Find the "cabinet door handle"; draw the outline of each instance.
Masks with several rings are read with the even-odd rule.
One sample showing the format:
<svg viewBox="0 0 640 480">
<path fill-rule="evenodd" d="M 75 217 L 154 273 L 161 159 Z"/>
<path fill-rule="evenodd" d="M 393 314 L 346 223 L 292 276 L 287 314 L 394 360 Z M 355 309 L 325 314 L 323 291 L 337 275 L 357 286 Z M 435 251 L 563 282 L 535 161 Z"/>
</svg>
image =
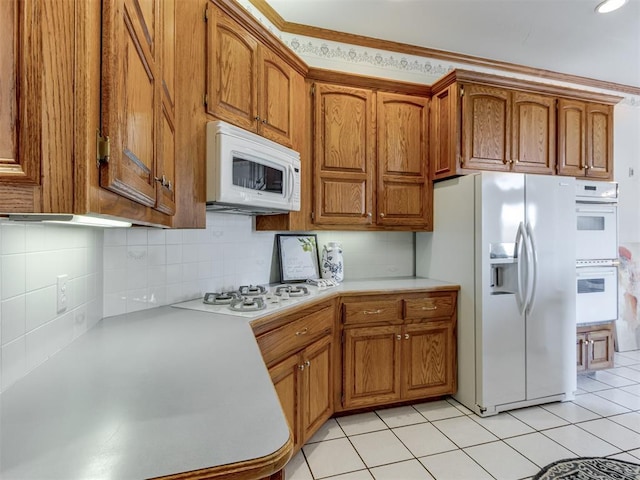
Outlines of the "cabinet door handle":
<svg viewBox="0 0 640 480">
<path fill-rule="evenodd" d="M 296 332 L 295 334 L 296 336 L 303 335 L 307 334 L 308 332 L 308 328 L 306 327 L 301 330 Z"/>
<path fill-rule="evenodd" d="M 424 306 L 423 305 L 422 310 L 431 311 L 437 310 L 438 307 L 436 306 Z"/>
<path fill-rule="evenodd" d="M 259 116 L 258 115 L 254 117 L 256 118 L 253 118 L 257 121 L 260 121 L 261 120 Z"/>
<path fill-rule="evenodd" d="M 372 217 L 372 213 L 371 212 L 367 212 L 367 217 L 371 218 Z"/>
<path fill-rule="evenodd" d="M 377 309 L 375 310 L 367 310 L 363 311 L 363 314 L 366 315 L 378 314 L 382 312 L 382 310 L 381 309 Z"/>
<path fill-rule="evenodd" d="M 591 345 L 594 345 L 595 341 L 594 343 L 594 340 L 590 340 Z"/>
<path fill-rule="evenodd" d="M 396 337 L 397 340 L 401 340 L 402 336 L 399 334 L 397 334 Z"/>
<path fill-rule="evenodd" d="M 304 362 L 304 366 L 308 368 L 310 367 L 310 361 L 308 360 Z"/>
<path fill-rule="evenodd" d="M 410 337 L 408 333 L 405 333 L 404 337 L 406 341 L 407 340 L 410 338 Z"/>
<path fill-rule="evenodd" d="M 299 370 L 301 370 L 301 371 L 305 369 L 305 365 L 303 364 L 299 364 L 301 365 L 298 365 Z"/>
<path fill-rule="evenodd" d="M 380 217 L 383 218 L 385 217 L 385 214 L 384 213 L 380 213 Z"/>
</svg>

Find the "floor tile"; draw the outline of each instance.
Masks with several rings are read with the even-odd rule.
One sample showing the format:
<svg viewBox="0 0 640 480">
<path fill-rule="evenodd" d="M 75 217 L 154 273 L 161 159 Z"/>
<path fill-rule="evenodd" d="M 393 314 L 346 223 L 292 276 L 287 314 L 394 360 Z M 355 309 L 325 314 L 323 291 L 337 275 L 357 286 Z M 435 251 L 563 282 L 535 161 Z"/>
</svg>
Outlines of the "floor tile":
<svg viewBox="0 0 640 480">
<path fill-rule="evenodd" d="M 461 410 L 445 400 L 438 401 L 423 403 L 414 405 L 414 408 L 424 416 L 428 420 L 433 422 L 433 421 L 462 416 L 465 414 Z"/>
<path fill-rule="evenodd" d="M 404 406 L 400 407 L 379 410 L 376 412 L 381 419 L 385 422 L 388 427 L 392 428 L 409 425 L 426 422 L 426 419 L 411 406 Z"/>
<path fill-rule="evenodd" d="M 628 452 L 626 452 L 637 458 L 640 460 L 640 449 L 635 449 L 637 450 L 632 450 Z"/>
<path fill-rule="evenodd" d="M 470 415 L 474 413 L 474 412 L 456 400 L 452 398 L 448 398 L 447 401 L 452 405 L 462 412 L 462 413 L 466 415 Z"/>
<path fill-rule="evenodd" d="M 636 369 L 632 368 L 632 366 L 627 366 L 623 367 L 616 367 L 607 371 L 612 374 L 621 376 L 634 381 L 640 383 L 640 371 Z M 637 365 L 633 365 L 633 367 L 637 367 Z"/>
<path fill-rule="evenodd" d="M 594 394 L 611 401 L 617 404 L 627 408 L 631 410 L 640 410 L 640 396 L 635 395 L 631 393 L 618 389 L 612 389 L 599 392 L 594 392 Z"/>
<path fill-rule="evenodd" d="M 608 419 L 603 419 L 605 418 L 581 423 L 577 425 L 581 429 L 585 430 L 622 450 L 628 450 L 640 448 L 640 433 L 631 430 Z"/>
<path fill-rule="evenodd" d="M 460 448 L 468 447 L 474 445 L 491 442 L 497 440 L 495 436 L 467 416 L 462 416 L 433 422 L 434 425 Z"/>
<path fill-rule="evenodd" d="M 327 478 L 327 480 L 374 480 L 374 478 L 368 470 L 357 470 L 359 471 L 351 472 Z M 287 477 L 286 480 L 290 480 Z"/>
<path fill-rule="evenodd" d="M 630 412 L 624 414 L 608 417 L 612 421 L 624 426 L 640 434 L 640 412 Z"/>
<path fill-rule="evenodd" d="M 602 416 L 609 416 L 629 412 L 627 408 L 612 402 L 600 396 L 590 393 L 588 394 L 582 395 L 576 398 L 573 402 Z"/>
<path fill-rule="evenodd" d="M 624 461 L 632 463 L 638 463 L 638 458 L 637 458 L 632 455 L 628 453 L 621 453 L 619 454 L 613 455 L 607 458 L 610 458 Z"/>
<path fill-rule="evenodd" d="M 348 437 L 349 439 L 368 468 L 411 459 L 413 457 L 411 453 L 393 433 L 390 429 L 382 431 L 374 432 Z"/>
<path fill-rule="evenodd" d="M 419 457 L 457 449 L 458 447 L 435 427 L 429 423 L 420 424 L 393 429 L 393 431 L 402 442 L 412 453 L 415 457 Z"/>
<path fill-rule="evenodd" d="M 620 353 L 615 352 L 617 353 L 614 353 L 614 367 L 625 366 L 633 365 L 639 363 L 638 360 L 629 357 L 624 354 L 626 352 Z"/>
<path fill-rule="evenodd" d="M 632 350 L 634 351 L 619 352 L 618 355 L 634 360 L 635 360 L 636 363 L 640 363 L 640 350 Z"/>
<path fill-rule="evenodd" d="M 387 425 L 373 412 L 368 412 L 366 413 L 358 414 L 341 417 L 336 419 L 347 436 L 354 435 L 387 429 Z"/>
<path fill-rule="evenodd" d="M 424 465 L 432 476 L 437 480 L 494 480 L 488 472 L 487 472 L 462 450 L 455 451 L 419 458 L 420 462 Z"/>
<path fill-rule="evenodd" d="M 607 384 L 600 382 L 590 378 L 583 375 L 579 375 L 577 379 L 577 387 L 585 391 L 590 392 L 608 389 L 612 387 Z"/>
<path fill-rule="evenodd" d="M 348 439 L 342 438 L 306 445 L 302 448 L 314 478 L 321 478 L 364 469 L 365 465 Z"/>
<path fill-rule="evenodd" d="M 416 459 L 410 460 L 383 466 L 372 468 L 371 472 L 375 480 L 433 480 L 434 477 L 429 474 L 424 466 Z"/>
<path fill-rule="evenodd" d="M 285 469 L 285 478 L 288 480 L 313 480 L 313 477 L 304 458 L 302 451 L 300 451 L 286 464 Z"/>
<path fill-rule="evenodd" d="M 640 384 L 635 384 L 633 385 L 621 388 L 621 390 L 622 390 L 635 395 L 640 396 Z"/>
<path fill-rule="evenodd" d="M 538 466 L 527 459 L 504 442 L 500 441 L 467 448 L 463 450 L 493 476 L 498 480 L 506 480 L 519 479 L 535 475 L 539 470 Z"/>
<path fill-rule="evenodd" d="M 543 430 L 569 424 L 568 422 L 544 409 L 538 406 L 509 411 L 509 413 L 536 430 Z"/>
<path fill-rule="evenodd" d="M 488 417 L 481 417 L 474 415 L 469 417 L 491 432 L 499 438 L 504 438 L 531 433 L 535 430 L 508 413 L 504 412 L 497 415 Z"/>
<path fill-rule="evenodd" d="M 306 443 L 315 443 L 321 441 L 328 440 L 345 437 L 345 434 L 335 419 L 332 418 L 325 422 L 315 434 Z"/>
<path fill-rule="evenodd" d="M 576 454 L 580 456 L 605 456 L 620 453 L 619 449 L 599 438 L 574 425 L 570 425 L 544 431 L 543 434 Z"/>
<path fill-rule="evenodd" d="M 612 374 L 605 370 L 601 370 L 586 374 L 587 377 L 591 379 L 608 385 L 614 387 L 621 387 L 635 384 L 634 381 L 627 378 Z M 583 375 L 581 375 L 577 378 L 579 378 Z"/>
<path fill-rule="evenodd" d="M 563 458 L 572 458 L 576 456 L 575 454 L 542 434 L 538 432 L 513 438 L 505 439 L 505 442 L 541 468 L 553 462 Z"/>
<path fill-rule="evenodd" d="M 557 402 L 543 405 L 541 407 L 559 417 L 571 423 L 575 423 L 599 418 L 601 416 L 572 402 Z"/>
</svg>

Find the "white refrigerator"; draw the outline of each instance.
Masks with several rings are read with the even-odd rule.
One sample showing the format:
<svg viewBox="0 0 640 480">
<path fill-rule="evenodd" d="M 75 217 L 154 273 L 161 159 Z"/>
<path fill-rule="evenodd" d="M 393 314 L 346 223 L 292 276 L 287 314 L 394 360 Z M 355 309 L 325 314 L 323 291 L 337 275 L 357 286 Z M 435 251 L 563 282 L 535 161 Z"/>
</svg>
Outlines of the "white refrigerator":
<svg viewBox="0 0 640 480">
<path fill-rule="evenodd" d="M 576 237 L 575 201 L 575 179 L 570 177 L 484 172 L 435 183 L 434 192 L 434 232 L 416 234 L 416 275 L 453 282 L 461 286 L 458 307 L 458 391 L 454 398 L 483 417 L 507 410 L 556 401 L 572 400 L 576 389 L 575 343 L 576 327 L 575 241 Z"/>
</svg>

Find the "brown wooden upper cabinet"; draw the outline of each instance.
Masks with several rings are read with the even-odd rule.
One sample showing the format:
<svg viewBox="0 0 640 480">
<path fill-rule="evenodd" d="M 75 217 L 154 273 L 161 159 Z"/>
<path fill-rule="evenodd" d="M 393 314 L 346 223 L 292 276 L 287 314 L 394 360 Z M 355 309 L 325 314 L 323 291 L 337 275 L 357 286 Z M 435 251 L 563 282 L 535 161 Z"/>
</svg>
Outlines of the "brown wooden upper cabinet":
<svg viewBox="0 0 640 480">
<path fill-rule="evenodd" d="M 432 90 L 430 166 L 432 179 L 436 180 L 480 170 L 486 170 L 596 177 L 606 179 L 612 179 L 612 107 L 620 98 L 616 97 L 461 70 L 456 70 L 434 84 Z M 597 97 L 601 103 L 597 104 L 581 100 L 575 97 Z"/>
<path fill-rule="evenodd" d="M 558 173 L 564 175 L 608 179 L 613 179 L 613 106 L 609 105 L 574 100 L 560 99 L 558 103 L 558 124 L 559 128 L 558 145 Z"/>
<path fill-rule="evenodd" d="M 428 97 L 395 93 L 332 83 L 316 82 L 313 87 L 314 199 L 312 222 L 318 228 L 430 230 L 432 223 L 432 190 L 428 167 Z"/>
<path fill-rule="evenodd" d="M 256 133 L 291 148 L 293 141 L 292 135 L 294 114 L 293 109 L 294 75 L 298 75 L 293 68 L 279 56 L 263 44 L 245 28 L 215 5 L 208 3 L 207 8 L 207 112 L 215 117 Z"/>
<path fill-rule="evenodd" d="M 174 0 L 156 0 L 145 2 L 133 0 L 110 0 L 102 2 L 51 2 L 40 0 L 25 0 L 20 2 L 3 2 L 0 6 L 0 27 L 11 41 L 2 42 L 0 53 L 0 199 L 2 213 L 47 213 L 86 214 L 131 220 L 136 223 L 171 226 L 176 209 L 175 72 L 176 33 Z M 97 132 L 108 142 L 100 142 Z"/>
</svg>

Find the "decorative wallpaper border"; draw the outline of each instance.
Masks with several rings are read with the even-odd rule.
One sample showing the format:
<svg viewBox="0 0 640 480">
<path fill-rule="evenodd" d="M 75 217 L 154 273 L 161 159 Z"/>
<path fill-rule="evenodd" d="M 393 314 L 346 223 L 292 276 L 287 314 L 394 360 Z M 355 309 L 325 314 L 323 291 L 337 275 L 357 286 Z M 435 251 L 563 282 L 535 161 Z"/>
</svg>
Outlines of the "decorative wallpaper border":
<svg viewBox="0 0 640 480">
<path fill-rule="evenodd" d="M 237 0 L 246 10 L 310 66 L 321 68 L 330 68 L 353 73 L 366 74 L 429 85 L 447 73 L 457 68 L 521 79 L 577 88 L 575 84 L 508 72 L 459 63 L 444 63 L 436 59 L 409 55 L 377 49 L 373 50 L 355 45 L 334 42 L 329 40 L 290 34 L 281 31 L 275 26 L 256 8 L 247 0 Z M 640 96 L 625 95 L 620 103 L 634 107 L 640 107 Z M 608 90 L 580 86 L 579 88 L 597 92 L 610 93 L 623 96 L 620 92 L 612 92 Z"/>
</svg>

